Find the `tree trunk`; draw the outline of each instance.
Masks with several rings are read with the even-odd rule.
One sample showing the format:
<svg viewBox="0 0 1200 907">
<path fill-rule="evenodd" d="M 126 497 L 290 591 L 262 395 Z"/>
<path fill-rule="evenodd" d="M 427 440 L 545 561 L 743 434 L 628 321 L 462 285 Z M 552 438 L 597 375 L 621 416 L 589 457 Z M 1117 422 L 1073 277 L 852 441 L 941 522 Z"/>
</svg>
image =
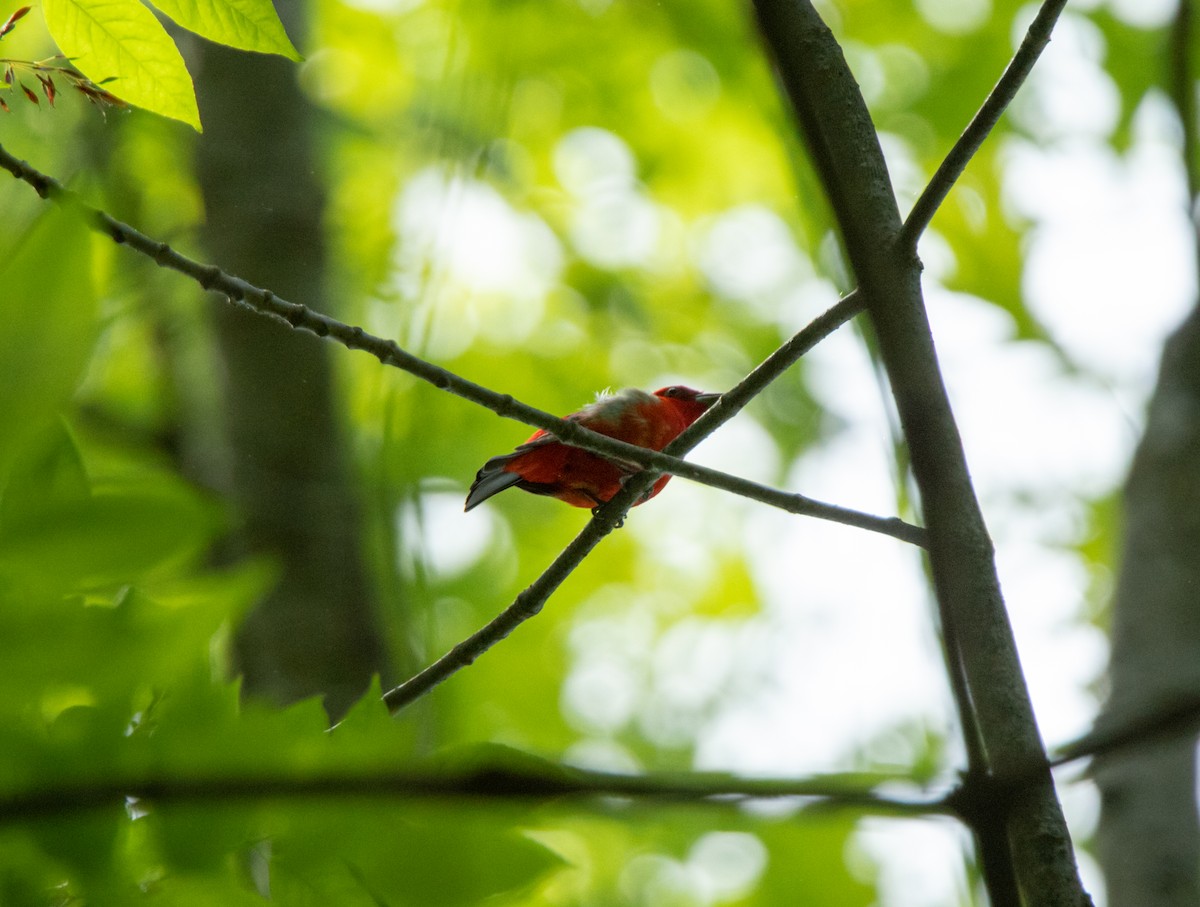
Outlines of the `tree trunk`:
<svg viewBox="0 0 1200 907">
<path fill-rule="evenodd" d="M 1143 438 L 1134 459 L 1125 494 L 1125 534 L 1120 575 L 1114 605 L 1109 699 L 1097 726 L 1102 731 L 1200 693 L 1200 308 L 1196 309 L 1167 342 Z M 1111 907 L 1178 907 L 1200 903 L 1200 829 L 1196 801 L 1196 739 L 1191 734 L 1137 744 L 1096 760 L 1095 775 L 1103 799 L 1098 841 Z"/>
<path fill-rule="evenodd" d="M 222 363 L 228 438 L 233 454 L 229 491 L 241 510 L 244 549 L 274 556 L 282 570 L 276 588 L 253 610 L 236 636 L 236 661 L 247 693 L 286 702 L 321 694 L 332 720 L 339 718 L 364 691 L 386 660 L 361 549 L 359 509 L 348 476 L 333 395 L 330 361 L 324 343 L 222 302 L 212 304 Z M 286 298 L 324 312 L 325 251 L 322 233 L 323 193 L 312 151 L 311 110 L 297 88 L 295 63 L 206 44 L 197 81 L 206 131 L 197 162 L 207 215 L 203 238 L 215 263 Z M 303 10 L 285 5 L 280 12 L 294 37 Z"/>
</svg>

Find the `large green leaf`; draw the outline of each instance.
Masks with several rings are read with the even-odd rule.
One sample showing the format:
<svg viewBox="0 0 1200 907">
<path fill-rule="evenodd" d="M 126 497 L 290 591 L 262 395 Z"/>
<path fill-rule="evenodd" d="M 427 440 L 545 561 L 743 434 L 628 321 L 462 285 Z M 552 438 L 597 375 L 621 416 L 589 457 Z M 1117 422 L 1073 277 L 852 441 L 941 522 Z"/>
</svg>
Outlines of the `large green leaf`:
<svg viewBox="0 0 1200 907">
<path fill-rule="evenodd" d="M 398 801 L 294 809 L 280 834 L 272 839 L 272 891 L 285 903 L 391 904 L 397 907 L 472 907 L 496 896 L 525 889 L 562 864 L 562 859 L 553 851 L 512 828 L 506 810 L 452 806 L 435 809 Z"/>
<path fill-rule="evenodd" d="M 295 61 L 302 59 L 286 33 L 270 0 L 155 0 L 154 5 L 181 26 L 212 41 L 240 49 L 281 55 Z"/>
<path fill-rule="evenodd" d="M 81 72 L 125 101 L 155 113 L 185 122 L 199 131 L 201 127 L 193 85 L 181 55 L 164 28 L 149 9 L 137 0 L 44 0 L 43 9 L 49 31 L 61 50 Z"/>
<path fill-rule="evenodd" d="M 63 422 L 55 420 L 41 434 L 32 436 L 24 447 L 16 452 L 0 502 L 0 534 L 5 524 L 19 524 L 30 519 L 36 519 L 47 507 L 62 506 L 85 499 L 90 495 L 90 485 L 79 451 Z"/>
<path fill-rule="evenodd" d="M 800 903 L 814 907 L 847 907 L 877 903 L 875 887 L 855 877 L 846 866 L 846 848 L 855 823 L 854 816 L 802 816 L 797 819 L 779 822 L 765 821 L 754 830 L 769 852 L 767 865 L 755 903 L 766 905 Z"/>
<path fill-rule="evenodd" d="M 0 333 L 0 426 L 0 490 L 4 487 L 9 466 L 28 441 L 51 425 L 74 391 L 90 355 L 96 331 L 96 302 L 89 274 L 88 234 L 77 218 L 58 210 L 49 210 L 7 262 L 0 262 L 0 321 L 5 327 Z"/>
<path fill-rule="evenodd" d="M 196 496 L 182 487 L 163 484 L 158 486 L 111 488 L 84 498 L 48 503 L 44 508 L 25 511 L 0 525 L 0 574 L 40 585 L 51 583 L 63 589 L 77 584 L 89 586 L 126 582 L 171 559 L 193 553 L 206 541 L 213 524 L 209 511 Z"/>
</svg>

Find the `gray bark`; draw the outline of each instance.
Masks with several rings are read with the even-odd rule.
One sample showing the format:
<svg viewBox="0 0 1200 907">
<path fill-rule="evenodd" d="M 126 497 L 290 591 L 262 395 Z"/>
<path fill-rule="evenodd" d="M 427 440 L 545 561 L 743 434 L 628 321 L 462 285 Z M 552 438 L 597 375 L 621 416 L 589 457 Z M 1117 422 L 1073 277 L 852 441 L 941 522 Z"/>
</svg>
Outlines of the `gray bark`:
<svg viewBox="0 0 1200 907">
<path fill-rule="evenodd" d="M 1114 603 L 1110 695 L 1097 729 L 1115 728 L 1142 715 L 1200 695 L 1200 312 L 1197 308 L 1167 342 L 1143 438 L 1136 453 L 1125 492 L 1125 527 L 1121 569 Z M 1097 760 L 1095 775 L 1103 800 L 1098 842 L 1111 907 L 1177 907 L 1200 904 L 1200 825 L 1196 802 L 1196 738 L 1186 733 L 1127 747 Z"/>
<path fill-rule="evenodd" d="M 360 543 L 360 517 L 348 471 L 335 405 L 327 345 L 313 337 L 284 329 L 257 315 L 217 301 L 212 310 L 220 347 L 228 439 L 232 449 L 230 491 L 241 510 L 244 549 L 273 556 L 282 568 L 278 585 L 250 614 L 236 636 L 236 660 L 247 693 L 285 702 L 321 695 L 335 720 L 365 691 L 374 673 L 384 672 L 386 660 Z M 322 221 L 323 192 L 312 147 L 311 110 L 296 87 L 297 64 L 278 58 L 241 53 L 210 45 L 204 49 L 197 81 L 206 131 L 198 146 L 198 171 L 206 208 L 205 243 L 215 263 L 288 299 L 328 313 Z M 294 37 L 300 10 L 291 5 L 280 10 Z"/>
</svg>

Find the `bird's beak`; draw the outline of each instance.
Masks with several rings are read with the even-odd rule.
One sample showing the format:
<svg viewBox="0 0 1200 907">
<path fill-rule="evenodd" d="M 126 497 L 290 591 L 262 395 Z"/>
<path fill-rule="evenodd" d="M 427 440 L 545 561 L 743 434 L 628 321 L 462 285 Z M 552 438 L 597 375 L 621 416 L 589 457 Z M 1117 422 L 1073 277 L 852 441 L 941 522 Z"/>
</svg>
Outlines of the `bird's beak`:
<svg viewBox="0 0 1200 907">
<path fill-rule="evenodd" d="M 696 396 L 695 400 L 703 404 L 706 408 L 711 406 L 717 402 L 722 395 L 719 393 L 701 393 Z"/>
</svg>

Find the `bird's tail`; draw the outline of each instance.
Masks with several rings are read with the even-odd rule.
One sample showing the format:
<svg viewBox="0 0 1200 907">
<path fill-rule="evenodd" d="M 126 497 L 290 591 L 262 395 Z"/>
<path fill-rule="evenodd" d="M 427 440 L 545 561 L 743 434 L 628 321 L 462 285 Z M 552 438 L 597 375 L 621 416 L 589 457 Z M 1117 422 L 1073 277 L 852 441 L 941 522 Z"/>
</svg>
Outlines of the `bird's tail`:
<svg viewBox="0 0 1200 907">
<path fill-rule="evenodd" d="M 469 511 L 490 497 L 521 482 L 522 478 L 518 473 L 506 471 L 504 467 L 512 458 L 511 454 L 490 458 L 479 470 L 466 498 L 464 511 Z"/>
</svg>

